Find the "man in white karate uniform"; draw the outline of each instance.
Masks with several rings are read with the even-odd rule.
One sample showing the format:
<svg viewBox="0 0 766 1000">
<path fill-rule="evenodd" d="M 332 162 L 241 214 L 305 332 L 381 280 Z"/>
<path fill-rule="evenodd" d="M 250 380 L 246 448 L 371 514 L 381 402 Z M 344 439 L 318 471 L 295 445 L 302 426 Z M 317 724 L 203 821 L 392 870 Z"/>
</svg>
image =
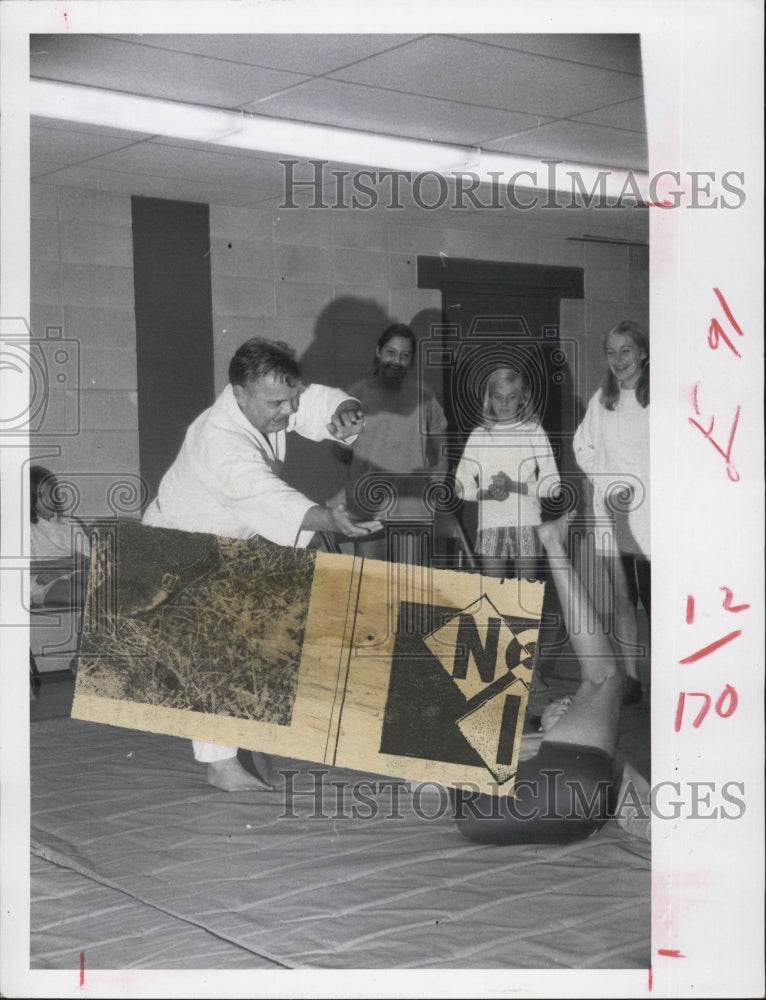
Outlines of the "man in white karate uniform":
<svg viewBox="0 0 766 1000">
<path fill-rule="evenodd" d="M 355 539 L 380 528 L 378 523 L 359 524 L 348 517 L 344 506 L 320 506 L 283 481 L 279 474 L 285 453 L 287 431 L 295 431 L 316 442 L 330 437 L 340 441 L 352 441 L 364 425 L 360 402 L 336 388 L 303 384 L 301 367 L 292 350 L 283 343 L 253 338 L 236 350 L 229 367 L 229 383 L 214 404 L 190 425 L 178 456 L 161 481 L 157 497 L 146 510 L 143 520 L 146 525 L 245 539 L 257 536 L 282 546 L 305 547 L 316 531 L 329 531 Z M 207 763 L 208 782 L 229 792 L 269 787 L 267 780 L 247 771 L 237 758 L 237 748 L 193 740 L 195 759 Z M 255 770 L 267 771 L 267 759 L 254 754 Z"/>
</svg>

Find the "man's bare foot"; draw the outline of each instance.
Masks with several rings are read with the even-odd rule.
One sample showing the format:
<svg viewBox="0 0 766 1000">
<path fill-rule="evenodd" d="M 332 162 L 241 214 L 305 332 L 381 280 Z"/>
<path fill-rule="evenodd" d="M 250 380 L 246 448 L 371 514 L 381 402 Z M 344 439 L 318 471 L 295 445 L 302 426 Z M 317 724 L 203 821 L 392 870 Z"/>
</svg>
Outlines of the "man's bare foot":
<svg viewBox="0 0 766 1000">
<path fill-rule="evenodd" d="M 569 525 L 575 516 L 575 512 L 571 511 L 564 514 L 557 519 L 545 522 L 538 526 L 537 530 L 539 539 L 548 553 L 554 552 L 558 553 L 565 550 L 568 536 Z"/>
<path fill-rule="evenodd" d="M 263 779 L 246 770 L 236 757 L 232 757 L 209 763 L 207 769 L 207 781 L 215 787 L 227 792 L 273 790 L 273 786 Z"/>
</svg>

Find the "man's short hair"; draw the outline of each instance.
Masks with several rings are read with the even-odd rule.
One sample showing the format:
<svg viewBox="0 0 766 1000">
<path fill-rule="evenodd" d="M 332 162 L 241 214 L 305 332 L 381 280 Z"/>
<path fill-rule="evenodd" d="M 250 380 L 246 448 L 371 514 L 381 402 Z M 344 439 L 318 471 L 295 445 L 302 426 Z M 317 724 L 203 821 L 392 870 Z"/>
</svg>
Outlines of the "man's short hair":
<svg viewBox="0 0 766 1000">
<path fill-rule="evenodd" d="M 244 386 L 253 381 L 271 375 L 290 386 L 302 380 L 302 368 L 295 355 L 295 351 L 285 343 L 280 341 L 270 341 L 263 338 L 255 337 L 247 341 L 238 348 L 231 360 L 228 371 L 229 381 L 232 386 Z"/>
</svg>

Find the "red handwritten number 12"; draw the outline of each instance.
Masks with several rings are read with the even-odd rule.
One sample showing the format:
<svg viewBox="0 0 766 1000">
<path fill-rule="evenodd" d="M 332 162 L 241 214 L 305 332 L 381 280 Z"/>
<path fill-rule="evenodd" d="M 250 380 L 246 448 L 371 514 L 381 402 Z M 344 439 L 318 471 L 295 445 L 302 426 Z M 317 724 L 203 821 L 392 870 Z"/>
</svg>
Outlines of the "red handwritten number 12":
<svg viewBox="0 0 766 1000">
<path fill-rule="evenodd" d="M 679 695 L 675 719 L 674 730 L 679 733 L 682 725 L 686 697 L 697 697 L 703 699 L 703 704 L 692 723 L 693 728 L 699 728 L 710 710 L 712 699 L 709 694 L 702 692 L 681 692 Z M 738 697 L 734 687 L 727 684 L 721 693 L 715 704 L 715 713 L 722 718 L 728 718 L 735 712 L 738 704 Z"/>
</svg>

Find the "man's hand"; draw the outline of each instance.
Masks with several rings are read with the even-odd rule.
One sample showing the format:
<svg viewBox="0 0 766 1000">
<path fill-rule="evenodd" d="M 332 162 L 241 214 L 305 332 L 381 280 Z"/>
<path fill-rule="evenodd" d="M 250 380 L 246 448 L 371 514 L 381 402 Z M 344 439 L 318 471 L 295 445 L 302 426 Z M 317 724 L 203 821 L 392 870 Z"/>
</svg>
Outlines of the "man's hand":
<svg viewBox="0 0 766 1000">
<path fill-rule="evenodd" d="M 382 522 L 375 520 L 367 520 L 363 522 L 358 522 L 351 519 L 348 514 L 344 504 L 340 503 L 333 506 L 324 506 L 316 505 L 309 509 L 302 520 L 301 529 L 314 532 L 319 531 L 330 531 L 351 538 L 363 537 L 382 530 L 383 526 Z"/>
<path fill-rule="evenodd" d="M 364 414 L 360 403 L 353 399 L 347 399 L 340 404 L 333 415 L 331 421 L 327 426 L 329 433 L 337 440 L 344 441 L 359 434 L 364 424 Z"/>
<path fill-rule="evenodd" d="M 346 508 L 343 503 L 336 506 L 327 508 L 333 524 L 330 530 L 350 538 L 364 537 L 383 529 L 382 521 L 372 520 L 361 522 L 353 521 L 348 515 Z"/>
</svg>

